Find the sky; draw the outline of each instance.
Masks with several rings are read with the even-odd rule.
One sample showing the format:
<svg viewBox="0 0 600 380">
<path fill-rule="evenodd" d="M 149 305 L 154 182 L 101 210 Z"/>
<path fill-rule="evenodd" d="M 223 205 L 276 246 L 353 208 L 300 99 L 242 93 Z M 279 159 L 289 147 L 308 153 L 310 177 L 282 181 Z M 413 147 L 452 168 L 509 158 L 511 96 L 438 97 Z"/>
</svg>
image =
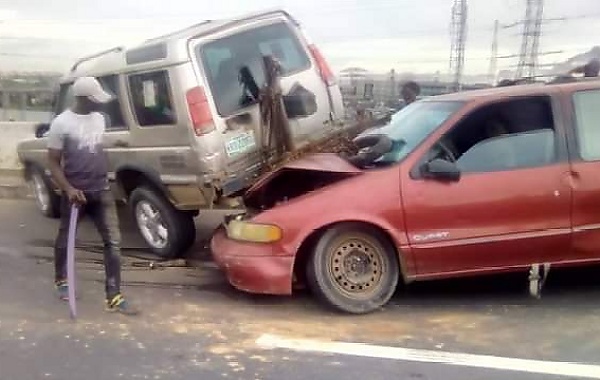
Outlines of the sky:
<svg viewBox="0 0 600 380">
<path fill-rule="evenodd" d="M 36 71 L 65 71 L 76 58 L 119 45 L 133 45 L 145 39 L 180 29 L 207 19 L 227 18 L 271 8 L 284 8 L 297 18 L 310 38 L 319 46 L 334 69 L 338 71 L 348 67 L 362 67 L 373 72 L 387 72 L 393 68 L 398 72 L 431 73 L 446 73 L 449 68 L 450 41 L 449 30 L 452 0 L 216 0 L 0 0 L 0 72 L 17 70 Z M 566 20 L 544 23 L 540 51 L 563 51 L 562 53 L 543 56 L 542 63 L 556 62 L 586 51 L 600 43 L 600 0 L 545 0 L 545 18 L 566 17 Z M 489 66 L 494 20 L 498 19 L 503 26 L 524 18 L 526 0 L 469 0 L 465 74 L 485 74 Z M 519 53 L 521 25 L 511 28 L 501 28 L 499 35 L 499 56 Z M 515 58 L 499 59 L 499 69 L 508 69 L 517 62 Z"/>
</svg>

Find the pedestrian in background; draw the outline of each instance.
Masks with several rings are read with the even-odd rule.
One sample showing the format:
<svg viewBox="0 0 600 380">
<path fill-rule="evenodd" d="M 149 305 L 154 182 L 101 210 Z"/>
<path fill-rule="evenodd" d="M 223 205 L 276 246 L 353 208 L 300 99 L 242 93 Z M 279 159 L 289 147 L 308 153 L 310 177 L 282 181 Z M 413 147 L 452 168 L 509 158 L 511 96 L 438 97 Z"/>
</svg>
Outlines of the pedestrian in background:
<svg viewBox="0 0 600 380">
<path fill-rule="evenodd" d="M 417 98 L 420 94 L 420 86 L 416 82 L 412 81 L 408 81 L 402 85 L 401 90 L 401 95 L 406 105 L 410 104 L 417 100 Z"/>
<path fill-rule="evenodd" d="M 108 161 L 103 149 L 102 138 L 106 128 L 106 119 L 100 112 L 104 105 L 113 100 L 111 95 L 105 91 L 97 80 L 91 77 L 83 77 L 76 80 L 72 87 L 75 100 L 74 105 L 57 116 L 51 124 L 48 136 L 49 167 L 53 177 L 62 191 L 61 204 L 61 221 L 55 244 L 55 284 L 59 297 L 63 300 L 68 300 L 68 288 L 66 276 L 67 245 L 71 206 L 74 204 L 80 207 L 80 214 L 90 216 L 104 243 L 105 288 L 107 310 L 132 315 L 139 313 L 124 298 L 120 290 L 121 275 L 120 246 L 121 239 L 116 205 L 108 185 Z"/>
</svg>

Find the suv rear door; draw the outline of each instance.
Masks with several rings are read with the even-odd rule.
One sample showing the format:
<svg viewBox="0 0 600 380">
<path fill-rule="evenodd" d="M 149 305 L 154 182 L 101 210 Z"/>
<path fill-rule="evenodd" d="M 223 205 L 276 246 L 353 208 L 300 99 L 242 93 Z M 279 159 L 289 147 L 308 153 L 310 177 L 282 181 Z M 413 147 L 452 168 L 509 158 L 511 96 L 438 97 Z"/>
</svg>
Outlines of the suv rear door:
<svg viewBox="0 0 600 380">
<path fill-rule="evenodd" d="M 279 16 L 266 20 L 249 22 L 228 30 L 195 40 L 192 44 L 193 56 L 203 77 L 208 82 L 204 90 L 208 97 L 215 127 L 222 135 L 224 145 L 223 149 L 228 174 L 237 174 L 260 162 L 260 154 L 262 143 L 260 116 L 256 89 L 261 88 L 266 83 L 262 57 L 266 55 L 271 55 L 278 59 L 282 65 L 281 87 L 284 95 L 294 92 L 304 92 L 315 99 L 317 110 L 306 116 L 289 120 L 294 146 L 299 147 L 317 134 L 326 132 L 332 108 L 329 104 L 341 103 L 341 99 L 337 99 L 334 86 L 332 99 L 325 81 L 321 78 L 317 60 L 313 56 L 299 29 L 283 16 Z M 255 86 L 244 85 L 242 78 L 250 79 Z"/>
</svg>

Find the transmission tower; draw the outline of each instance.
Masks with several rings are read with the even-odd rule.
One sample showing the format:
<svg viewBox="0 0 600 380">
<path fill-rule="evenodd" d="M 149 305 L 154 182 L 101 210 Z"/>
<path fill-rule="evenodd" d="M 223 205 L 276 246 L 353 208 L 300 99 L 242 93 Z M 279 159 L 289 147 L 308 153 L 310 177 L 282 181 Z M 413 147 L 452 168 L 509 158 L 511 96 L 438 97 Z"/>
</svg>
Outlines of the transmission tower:
<svg viewBox="0 0 600 380">
<path fill-rule="evenodd" d="M 452 9 L 451 32 L 450 74 L 453 76 L 452 87 L 452 91 L 459 91 L 463 88 L 461 83 L 464 66 L 464 59 L 466 39 L 467 29 L 467 0 L 455 0 Z"/>
<path fill-rule="evenodd" d="M 499 20 L 495 20 L 494 27 L 492 43 L 491 52 L 490 62 L 488 74 L 488 78 L 491 84 L 495 84 L 497 73 L 498 49 L 498 42 L 499 24 Z"/>
<path fill-rule="evenodd" d="M 536 69 L 538 64 L 539 48 L 539 43 L 542 32 L 543 15 L 544 5 L 544 0 L 526 0 L 526 13 L 523 22 L 523 28 L 521 48 L 519 56 L 519 61 L 517 66 L 516 79 L 524 77 L 534 78 L 536 74 Z"/>
</svg>

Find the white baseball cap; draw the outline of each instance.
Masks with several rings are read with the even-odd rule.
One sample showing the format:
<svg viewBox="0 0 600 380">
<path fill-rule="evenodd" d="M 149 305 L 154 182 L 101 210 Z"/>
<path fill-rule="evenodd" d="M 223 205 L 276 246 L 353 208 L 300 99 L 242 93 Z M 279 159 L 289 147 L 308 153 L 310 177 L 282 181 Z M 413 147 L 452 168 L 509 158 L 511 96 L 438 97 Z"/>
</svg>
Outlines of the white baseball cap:
<svg viewBox="0 0 600 380">
<path fill-rule="evenodd" d="M 77 97 L 86 97 L 91 100 L 97 103 L 107 103 L 113 99 L 113 96 L 104 90 L 99 82 L 95 78 L 91 77 L 79 77 L 75 82 L 72 87 L 73 91 L 73 95 Z"/>
</svg>

